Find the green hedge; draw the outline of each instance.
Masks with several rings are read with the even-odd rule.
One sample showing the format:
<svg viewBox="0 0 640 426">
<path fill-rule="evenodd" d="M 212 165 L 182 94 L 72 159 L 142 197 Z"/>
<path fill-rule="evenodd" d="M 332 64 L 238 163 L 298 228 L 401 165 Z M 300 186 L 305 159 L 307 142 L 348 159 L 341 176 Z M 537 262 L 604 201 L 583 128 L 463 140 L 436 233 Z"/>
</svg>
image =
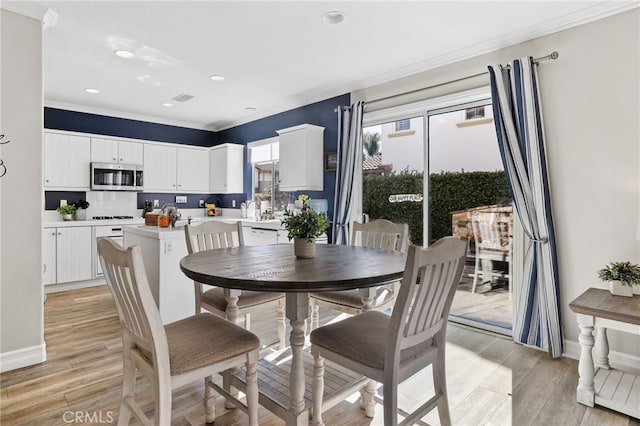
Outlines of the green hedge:
<svg viewBox="0 0 640 426">
<path fill-rule="evenodd" d="M 431 242 L 452 233 L 451 224 L 451 212 L 484 205 L 506 204 L 511 202 L 510 192 L 504 171 L 494 172 L 447 172 L 431 174 L 430 181 L 431 230 L 430 235 Z M 419 245 L 423 243 L 423 202 L 413 202 L 389 203 L 389 194 L 423 194 L 423 173 L 405 171 L 398 174 L 365 174 L 363 178 L 363 211 L 369 215 L 370 219 L 383 218 L 396 222 L 409 224 L 411 242 Z"/>
</svg>

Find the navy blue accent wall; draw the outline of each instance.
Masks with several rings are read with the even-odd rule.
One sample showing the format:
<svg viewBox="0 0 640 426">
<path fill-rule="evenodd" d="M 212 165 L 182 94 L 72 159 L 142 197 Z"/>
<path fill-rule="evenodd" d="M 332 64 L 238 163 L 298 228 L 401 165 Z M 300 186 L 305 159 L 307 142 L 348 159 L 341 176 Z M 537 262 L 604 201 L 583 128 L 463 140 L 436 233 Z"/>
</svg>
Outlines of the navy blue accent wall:
<svg viewBox="0 0 640 426">
<path fill-rule="evenodd" d="M 336 107 L 350 105 L 350 93 L 339 96 L 291 110 L 218 132 L 218 143 L 239 143 L 246 144 L 250 142 L 277 136 L 277 130 L 295 126 L 306 123 L 324 127 L 324 152 L 337 151 L 337 139 L 338 135 Z M 324 172 L 324 191 L 300 191 L 307 194 L 312 198 L 327 199 L 328 203 L 329 215 L 332 216 L 333 210 L 336 172 Z M 251 192 L 251 169 L 248 165 L 245 174 L 245 190 L 247 194 Z"/>
<path fill-rule="evenodd" d="M 44 107 L 44 128 L 50 129 L 88 133 L 111 136 L 209 147 L 228 142 L 246 144 L 252 141 L 278 136 L 276 130 L 307 123 L 324 127 L 324 152 L 336 151 L 338 131 L 335 107 L 350 105 L 350 93 L 339 96 L 287 111 L 218 132 L 209 131 L 79 112 Z M 196 194 L 188 195 L 188 203 L 178 205 L 183 208 L 198 208 L 198 200 L 203 199 L 224 208 L 231 208 L 234 199 L 237 209 L 251 191 L 251 168 L 247 165 L 245 172 L 245 194 Z M 336 173 L 332 172 L 324 172 L 324 191 L 302 191 L 312 198 L 328 200 L 329 216 L 333 214 L 335 183 Z M 46 210 L 54 209 L 58 206 L 60 199 L 74 200 L 85 197 L 85 192 L 73 193 L 54 191 L 45 191 Z M 166 194 L 138 193 L 137 208 L 143 208 L 145 200 L 159 199 L 161 203 L 175 203 L 175 196 L 184 194 Z"/>
<path fill-rule="evenodd" d="M 203 200 L 207 203 L 212 203 L 221 208 L 232 208 L 232 200 L 236 200 L 236 204 L 235 208 L 240 208 L 240 204 L 244 199 L 244 194 L 207 194 L 153 193 L 145 193 L 137 193 L 137 208 L 140 209 L 144 208 L 144 202 L 147 200 L 151 201 L 155 200 L 159 200 L 160 206 L 167 203 L 176 205 L 178 208 L 187 209 L 199 208 L 199 200 Z M 187 203 L 175 204 L 175 197 L 178 195 L 183 195 L 187 196 Z"/>
<path fill-rule="evenodd" d="M 218 138 L 217 132 L 142 121 L 107 116 L 45 107 L 44 112 L 44 128 L 51 129 L 89 133 L 118 137 L 122 137 L 154 141 L 209 147 L 217 144 Z"/>
<path fill-rule="evenodd" d="M 60 204 L 60 200 L 67 200 L 67 204 L 72 204 L 79 200 L 86 200 L 86 192 L 78 191 L 80 192 L 72 191 L 45 191 L 45 210 L 55 210 Z"/>
</svg>

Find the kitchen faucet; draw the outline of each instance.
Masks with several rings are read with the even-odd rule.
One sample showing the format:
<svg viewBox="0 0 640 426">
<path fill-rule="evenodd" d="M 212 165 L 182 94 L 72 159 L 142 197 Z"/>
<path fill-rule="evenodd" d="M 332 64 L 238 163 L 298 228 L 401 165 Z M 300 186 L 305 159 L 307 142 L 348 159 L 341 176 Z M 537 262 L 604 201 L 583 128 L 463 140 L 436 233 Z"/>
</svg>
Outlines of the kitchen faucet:
<svg viewBox="0 0 640 426">
<path fill-rule="evenodd" d="M 248 200 L 246 205 L 247 211 L 247 216 L 249 216 L 249 209 L 252 204 L 253 204 L 254 208 L 254 215 L 253 215 L 256 220 L 260 220 L 261 213 L 260 208 L 260 203 L 258 203 L 254 200 Z"/>
</svg>

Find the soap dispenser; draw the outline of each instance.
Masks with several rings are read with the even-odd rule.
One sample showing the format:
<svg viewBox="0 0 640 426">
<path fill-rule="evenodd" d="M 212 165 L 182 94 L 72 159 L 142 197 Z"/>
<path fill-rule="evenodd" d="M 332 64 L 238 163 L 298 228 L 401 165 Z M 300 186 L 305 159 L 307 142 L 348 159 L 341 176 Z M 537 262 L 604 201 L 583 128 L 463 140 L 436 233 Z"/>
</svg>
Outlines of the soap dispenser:
<svg viewBox="0 0 640 426">
<path fill-rule="evenodd" d="M 247 206 L 245 202 L 243 201 L 240 206 L 241 214 L 241 218 L 245 219 L 246 217 L 247 219 Z"/>
</svg>

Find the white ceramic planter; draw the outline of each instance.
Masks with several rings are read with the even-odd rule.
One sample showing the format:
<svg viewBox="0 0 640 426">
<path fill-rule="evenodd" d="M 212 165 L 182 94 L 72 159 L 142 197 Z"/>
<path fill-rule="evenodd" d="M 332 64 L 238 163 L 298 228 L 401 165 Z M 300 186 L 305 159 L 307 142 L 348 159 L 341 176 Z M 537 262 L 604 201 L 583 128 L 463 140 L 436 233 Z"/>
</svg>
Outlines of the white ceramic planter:
<svg viewBox="0 0 640 426">
<path fill-rule="evenodd" d="M 294 238 L 294 253 L 297 258 L 314 258 L 316 253 L 316 243 L 314 238 L 311 242 L 305 239 L 299 238 Z"/>
<path fill-rule="evenodd" d="M 633 296 L 633 287 L 628 285 L 623 285 L 621 281 L 609 281 L 609 288 L 612 295 L 631 297 Z"/>
<path fill-rule="evenodd" d="M 86 220 L 86 210 L 87 209 L 77 208 L 75 212 L 75 219 L 78 220 Z"/>
<path fill-rule="evenodd" d="M 62 216 L 64 221 L 71 221 L 73 218 L 72 214 L 63 214 Z"/>
</svg>

